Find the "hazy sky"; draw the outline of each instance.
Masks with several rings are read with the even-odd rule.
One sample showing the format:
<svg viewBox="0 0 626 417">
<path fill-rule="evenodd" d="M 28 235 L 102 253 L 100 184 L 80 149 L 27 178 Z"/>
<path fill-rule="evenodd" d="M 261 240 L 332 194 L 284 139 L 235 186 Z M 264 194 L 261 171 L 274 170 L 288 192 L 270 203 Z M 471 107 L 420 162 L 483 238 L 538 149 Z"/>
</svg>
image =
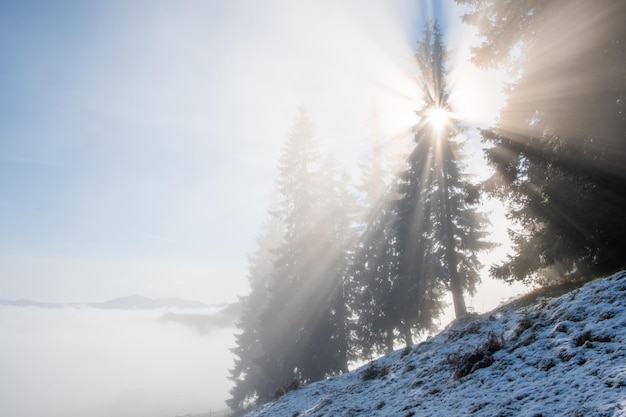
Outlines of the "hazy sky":
<svg viewBox="0 0 626 417">
<path fill-rule="evenodd" d="M 298 107 L 305 104 L 317 128 L 317 135 L 348 167 L 367 154 L 368 117 L 374 104 L 378 109 L 383 133 L 390 136 L 410 127 L 417 104 L 411 55 L 425 16 L 433 14 L 431 2 L 413 0 L 343 0 L 67 1 L 6 1 L 0 3 L 0 299 L 27 298 L 48 301 L 97 301 L 137 293 L 152 297 L 182 297 L 211 302 L 232 301 L 247 290 L 246 263 L 266 212 L 268 197 L 277 175 L 276 162 Z M 481 73 L 466 62 L 471 34 L 460 24 L 458 8 L 434 1 L 458 63 L 451 75 L 453 103 L 470 123 L 491 124 L 497 109 L 499 88 L 492 74 Z"/>
</svg>

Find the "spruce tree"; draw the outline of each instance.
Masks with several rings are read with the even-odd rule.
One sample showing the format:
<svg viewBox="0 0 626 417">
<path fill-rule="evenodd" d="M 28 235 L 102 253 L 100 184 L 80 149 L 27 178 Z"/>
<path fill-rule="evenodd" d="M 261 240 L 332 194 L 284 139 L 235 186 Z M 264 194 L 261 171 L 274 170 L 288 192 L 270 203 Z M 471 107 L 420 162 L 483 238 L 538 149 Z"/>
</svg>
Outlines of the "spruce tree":
<svg viewBox="0 0 626 417">
<path fill-rule="evenodd" d="M 318 221 L 318 227 L 323 233 L 322 241 L 324 246 L 321 265 L 323 271 L 318 291 L 320 293 L 317 308 L 324 310 L 326 315 L 323 325 L 328 327 L 328 333 L 318 340 L 319 348 L 311 350 L 311 355 L 319 358 L 325 366 L 318 367 L 323 373 L 310 379 L 320 379 L 331 374 L 347 372 L 352 349 L 351 327 L 349 306 L 351 297 L 350 268 L 353 256 L 354 219 L 355 205 L 354 197 L 349 187 L 350 179 L 347 173 L 341 171 L 333 156 L 326 156 L 322 168 L 322 195 L 320 195 L 321 217 Z"/>
<path fill-rule="evenodd" d="M 376 112 L 371 115 L 370 135 L 368 141 L 371 152 L 360 166 L 362 176 L 360 189 L 359 222 L 358 239 L 351 271 L 355 296 L 352 302 L 355 319 L 355 336 L 358 359 L 368 359 L 393 350 L 397 338 L 395 312 L 396 310 L 391 298 L 391 285 L 396 275 L 395 262 L 395 248 L 392 230 L 394 215 L 390 205 L 396 190 L 393 184 L 395 177 L 388 168 L 381 135 L 376 124 Z"/>
<path fill-rule="evenodd" d="M 421 117 L 420 122 L 415 128 L 415 147 L 408 160 L 408 170 L 401 176 L 400 197 L 395 205 L 396 215 L 395 231 L 398 247 L 399 274 L 394 283 L 394 295 L 401 312 L 401 330 L 407 344 L 412 343 L 412 331 L 428 329 L 439 313 L 442 293 L 447 289 L 452 295 L 456 317 L 466 314 L 464 293 L 473 291 L 479 279 L 478 272 L 480 265 L 476 254 L 490 246 L 485 240 L 487 220 L 476 208 L 477 201 L 468 193 L 470 186 L 466 179 L 462 157 L 462 130 L 449 105 L 445 74 L 445 51 L 441 31 L 436 23 L 426 28 L 423 39 L 419 42 L 416 55 L 422 92 L 423 106 L 418 113 Z"/>
<path fill-rule="evenodd" d="M 314 136 L 314 127 L 305 110 L 301 108 L 289 133 L 279 164 L 279 202 L 276 214 L 285 225 L 285 235 L 282 244 L 277 248 L 269 290 L 270 300 L 266 309 L 261 312 L 261 344 L 264 348 L 262 371 L 267 379 L 266 389 L 258 395 L 262 401 L 271 400 L 276 389 L 295 379 L 306 379 L 309 367 L 302 359 L 309 354 L 309 345 L 313 344 L 319 328 L 311 323 L 321 322 L 320 310 L 316 310 L 309 293 L 318 298 L 317 283 L 322 272 L 317 261 L 323 248 L 316 222 L 319 210 L 317 190 L 321 187 L 319 146 Z"/>
<path fill-rule="evenodd" d="M 232 410 L 240 410 L 255 402 L 259 392 L 263 392 L 264 388 L 267 384 L 261 368 L 264 352 L 260 343 L 260 336 L 261 327 L 259 319 L 259 312 L 264 311 L 269 300 L 268 289 L 272 272 L 275 255 L 275 251 L 281 244 L 284 232 L 282 223 L 278 217 L 271 214 L 274 210 L 270 210 L 269 219 L 264 223 L 261 234 L 257 239 L 257 249 L 248 259 L 248 280 L 250 287 L 250 291 L 248 295 L 240 297 L 242 308 L 241 315 L 237 325 L 241 332 L 236 335 L 236 347 L 231 349 L 236 357 L 233 367 L 230 372 L 230 378 L 234 384 L 230 391 L 231 397 L 226 403 Z"/>
<path fill-rule="evenodd" d="M 508 215 L 514 226 L 511 231 L 515 252 L 507 261 L 492 270 L 493 276 L 507 281 L 520 280 L 528 282 L 548 283 L 560 279 L 577 279 L 607 273 L 624 268 L 626 209 L 626 165 L 623 160 L 626 153 L 626 72 L 624 65 L 626 54 L 626 3 L 617 1 L 551 0 L 505 4 L 481 0 L 456 0 L 471 6 L 463 19 L 478 28 L 483 42 L 474 49 L 474 61 L 484 67 L 506 67 L 515 77 L 496 128 L 483 131 L 484 141 L 489 145 L 488 160 L 497 171 L 487 184 L 489 192 L 507 202 Z"/>
<path fill-rule="evenodd" d="M 274 220 L 281 225 L 282 239 L 271 251 L 271 266 L 261 289 L 252 292 L 244 301 L 243 332 L 237 339 L 238 345 L 235 352 L 239 357 L 232 374 L 236 383 L 229 405 L 235 408 L 240 407 L 249 399 L 265 402 L 271 400 L 277 390 L 296 379 L 301 383 L 318 380 L 330 375 L 347 371 L 350 342 L 347 277 L 350 258 L 351 200 L 346 178 L 340 176 L 335 162 L 321 153 L 314 134 L 314 127 L 305 110 L 301 108 L 288 135 L 279 163 L 278 200 L 272 213 Z M 256 302 L 257 293 L 262 302 Z"/>
</svg>

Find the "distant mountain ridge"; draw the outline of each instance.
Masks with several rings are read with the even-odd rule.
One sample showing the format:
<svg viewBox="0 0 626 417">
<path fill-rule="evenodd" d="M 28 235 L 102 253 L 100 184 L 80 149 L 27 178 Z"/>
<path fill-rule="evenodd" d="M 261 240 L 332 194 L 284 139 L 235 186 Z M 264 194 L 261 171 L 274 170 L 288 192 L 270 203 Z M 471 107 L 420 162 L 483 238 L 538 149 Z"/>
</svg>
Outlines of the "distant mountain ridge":
<svg viewBox="0 0 626 417">
<path fill-rule="evenodd" d="M 21 307 L 30 307 L 51 308 L 61 308 L 65 306 L 64 304 L 53 303 L 41 302 L 30 300 L 19 299 L 21 300 L 0 300 L 0 305 L 8 306 Z"/>
<path fill-rule="evenodd" d="M 132 295 L 130 296 L 117 298 L 103 302 L 91 303 L 56 303 L 42 302 L 31 300 L 0 300 L 0 306 L 29 307 L 52 308 L 75 307 L 83 307 L 103 309 L 136 310 L 146 310 L 164 308 L 197 309 L 216 307 L 220 308 L 228 306 L 228 304 L 206 304 L 201 302 L 176 298 L 154 299 L 139 295 Z"/>
<path fill-rule="evenodd" d="M 159 299 L 152 299 L 139 295 L 130 295 L 132 296 L 123 297 L 114 299 L 100 303 L 93 303 L 87 304 L 88 307 L 106 309 L 147 309 L 170 308 L 178 308 L 193 309 L 210 307 L 209 305 L 197 301 L 193 301 L 175 298 Z"/>
</svg>

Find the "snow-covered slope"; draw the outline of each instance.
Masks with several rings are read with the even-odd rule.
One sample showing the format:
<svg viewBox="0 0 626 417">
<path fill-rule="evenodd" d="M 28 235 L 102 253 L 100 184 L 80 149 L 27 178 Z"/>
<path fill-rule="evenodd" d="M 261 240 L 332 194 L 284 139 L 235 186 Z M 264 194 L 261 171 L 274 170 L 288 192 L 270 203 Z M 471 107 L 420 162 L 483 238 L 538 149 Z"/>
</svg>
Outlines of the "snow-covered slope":
<svg viewBox="0 0 626 417">
<path fill-rule="evenodd" d="M 409 349 L 396 351 L 347 374 L 335 377 L 289 392 L 276 401 L 252 410 L 247 417 L 271 416 L 277 417 L 400 416 L 534 416 L 626 416 L 626 270 L 608 278 L 591 282 L 581 288 L 554 299 L 540 299 L 532 305 L 519 308 L 504 307 L 483 315 L 457 320 L 436 336 Z"/>
</svg>

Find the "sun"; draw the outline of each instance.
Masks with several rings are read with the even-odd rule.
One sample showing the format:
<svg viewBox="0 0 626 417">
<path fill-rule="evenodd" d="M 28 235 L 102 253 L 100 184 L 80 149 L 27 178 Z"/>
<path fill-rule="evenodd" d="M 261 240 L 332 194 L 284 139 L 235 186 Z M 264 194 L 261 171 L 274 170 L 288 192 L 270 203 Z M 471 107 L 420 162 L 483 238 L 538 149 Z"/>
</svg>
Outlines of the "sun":
<svg viewBox="0 0 626 417">
<path fill-rule="evenodd" d="M 427 120 L 429 124 L 433 127 L 435 131 L 439 131 L 443 130 L 445 126 L 450 122 L 451 116 L 450 112 L 444 108 L 436 106 L 428 110 L 427 115 Z"/>
</svg>

